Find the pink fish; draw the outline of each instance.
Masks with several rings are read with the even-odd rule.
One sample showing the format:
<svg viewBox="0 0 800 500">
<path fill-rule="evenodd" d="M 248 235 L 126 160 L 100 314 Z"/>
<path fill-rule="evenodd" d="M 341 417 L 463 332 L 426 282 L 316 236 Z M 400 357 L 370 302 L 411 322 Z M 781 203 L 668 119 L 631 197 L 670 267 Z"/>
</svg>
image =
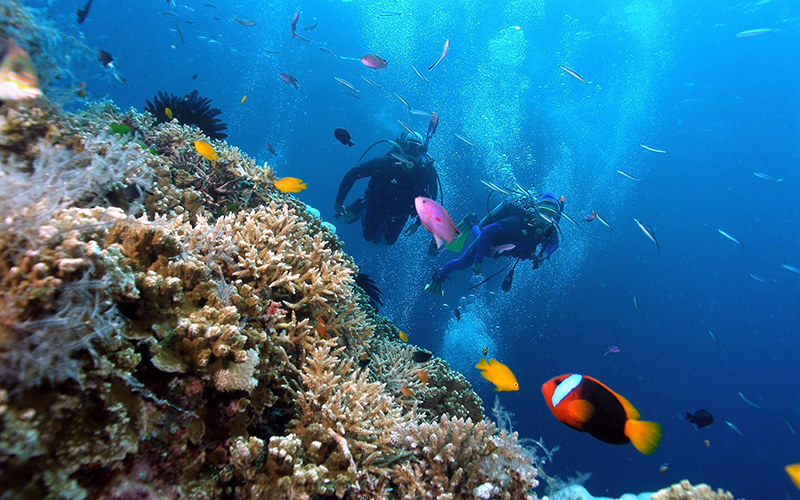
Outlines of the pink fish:
<svg viewBox="0 0 800 500">
<path fill-rule="evenodd" d="M 620 348 L 616 346 L 610 345 L 612 346 L 606 346 L 605 350 L 604 351 L 604 356 L 609 354 L 610 353 L 618 353 L 620 352 Z"/>
<path fill-rule="evenodd" d="M 490 250 L 492 251 L 492 255 L 497 254 L 498 254 L 509 251 L 515 248 L 517 246 L 514 244 L 508 243 L 510 244 L 505 244 L 497 246 L 491 247 Z"/>
<path fill-rule="evenodd" d="M 299 85 L 295 77 L 287 73 L 280 73 L 279 76 L 281 80 L 288 84 L 293 85 L 295 89 L 299 89 Z"/>
<path fill-rule="evenodd" d="M 582 222 L 590 222 L 596 219 L 597 217 L 597 213 L 593 211 L 592 213 L 587 216 L 585 216 L 582 220 Z"/>
<path fill-rule="evenodd" d="M 429 124 L 430 128 L 430 136 L 434 135 L 438 126 L 439 120 L 439 116 L 434 112 L 432 112 L 431 117 Z"/>
<path fill-rule="evenodd" d="M 426 230 L 434 236 L 437 244 L 437 248 L 442 248 L 446 243 L 449 244 L 460 234 L 454 224 L 450 217 L 442 206 L 433 200 L 423 197 L 417 197 L 415 200 L 415 207 L 421 223 Z"/>
<path fill-rule="evenodd" d="M 291 21 L 291 32 L 293 37 L 297 36 L 296 33 L 296 26 L 299 19 L 299 12 L 295 13 Z"/>
<path fill-rule="evenodd" d="M 369 54 L 362 57 L 361 61 L 366 67 L 380 71 L 382 69 L 386 68 L 389 62 L 385 60 L 376 55 L 372 54 Z"/>
<path fill-rule="evenodd" d="M 273 146 L 270 142 L 266 142 L 266 146 L 269 152 L 276 156 L 277 156 L 277 153 Z"/>
</svg>

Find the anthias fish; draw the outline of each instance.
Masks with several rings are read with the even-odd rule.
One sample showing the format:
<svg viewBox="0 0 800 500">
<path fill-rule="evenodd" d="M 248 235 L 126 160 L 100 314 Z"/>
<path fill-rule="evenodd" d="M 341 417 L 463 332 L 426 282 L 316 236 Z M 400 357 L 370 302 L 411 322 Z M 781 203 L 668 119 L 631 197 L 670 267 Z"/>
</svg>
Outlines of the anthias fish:
<svg viewBox="0 0 800 500">
<path fill-rule="evenodd" d="M 451 243 L 460 234 L 445 209 L 438 203 L 428 198 L 418 196 L 415 200 L 415 207 L 421 223 L 426 230 L 434 236 L 437 244 L 437 248 L 441 249 L 447 244 Z"/>
<path fill-rule="evenodd" d="M 287 73 L 281 73 L 278 75 L 281 80 L 288 84 L 292 85 L 295 89 L 299 89 L 299 84 L 296 78 L 291 75 Z"/>
<path fill-rule="evenodd" d="M 566 374 L 551 379 L 542 386 L 542 392 L 549 409 L 559 421 L 579 431 L 588 433 L 601 441 L 612 444 L 626 444 L 631 441 L 639 452 L 649 455 L 655 451 L 662 437 L 662 426 L 654 422 L 641 421 L 639 413 L 629 401 L 592 377 L 575 374 Z"/>
<path fill-rule="evenodd" d="M 387 67 L 388 61 L 385 60 L 374 54 L 370 54 L 363 56 L 360 60 L 363 65 L 369 68 L 378 70 L 379 71 Z"/>
</svg>

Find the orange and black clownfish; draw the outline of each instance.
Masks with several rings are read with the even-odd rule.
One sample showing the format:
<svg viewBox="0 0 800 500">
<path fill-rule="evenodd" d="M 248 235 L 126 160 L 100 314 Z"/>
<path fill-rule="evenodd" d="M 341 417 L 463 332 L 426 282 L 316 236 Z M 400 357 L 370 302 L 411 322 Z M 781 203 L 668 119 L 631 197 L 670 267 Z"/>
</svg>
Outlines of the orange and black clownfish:
<svg viewBox="0 0 800 500">
<path fill-rule="evenodd" d="M 639 420 L 640 415 L 630 402 L 594 378 L 577 374 L 566 374 L 551 379 L 542 386 L 542 393 L 550 410 L 559 421 L 577 430 L 588 433 L 599 440 L 612 444 L 626 444 L 631 441 L 639 452 L 649 455 L 654 452 L 663 436 L 661 424 Z"/>
</svg>

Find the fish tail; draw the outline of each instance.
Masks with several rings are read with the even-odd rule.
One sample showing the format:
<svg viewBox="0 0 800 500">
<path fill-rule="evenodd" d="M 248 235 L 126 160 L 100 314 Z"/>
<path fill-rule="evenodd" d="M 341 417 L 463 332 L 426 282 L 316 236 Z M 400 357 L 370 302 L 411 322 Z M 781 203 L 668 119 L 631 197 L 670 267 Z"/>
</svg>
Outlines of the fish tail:
<svg viewBox="0 0 800 500">
<path fill-rule="evenodd" d="M 625 423 L 624 433 L 631 441 L 637 450 L 642 453 L 648 455 L 653 453 L 659 444 L 662 437 L 662 427 L 659 423 L 629 419 Z"/>
</svg>

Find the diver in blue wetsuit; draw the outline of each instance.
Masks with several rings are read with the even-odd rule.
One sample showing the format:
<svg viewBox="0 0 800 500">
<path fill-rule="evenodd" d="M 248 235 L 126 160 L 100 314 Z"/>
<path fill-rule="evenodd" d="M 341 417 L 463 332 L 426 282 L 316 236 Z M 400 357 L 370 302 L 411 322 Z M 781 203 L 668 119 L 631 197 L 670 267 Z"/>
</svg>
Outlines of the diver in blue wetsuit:
<svg viewBox="0 0 800 500">
<path fill-rule="evenodd" d="M 487 257 L 498 258 L 505 255 L 522 260 L 532 260 L 534 269 L 538 268 L 542 262 L 549 259 L 559 246 L 558 226 L 563 208 L 563 200 L 558 200 L 552 192 L 546 192 L 536 199 L 531 196 L 513 196 L 499 205 L 480 222 L 474 217 L 465 219 L 470 225 L 470 231 L 473 241 L 461 256 L 448 262 L 442 269 L 435 272 L 430 283 L 426 285 L 425 290 L 438 295 L 443 295 L 442 286 L 445 280 L 452 272 L 472 266 L 474 274 L 478 274 L 482 271 L 483 259 Z M 514 270 L 513 268 L 501 286 L 507 292 L 510 288 Z"/>
</svg>

